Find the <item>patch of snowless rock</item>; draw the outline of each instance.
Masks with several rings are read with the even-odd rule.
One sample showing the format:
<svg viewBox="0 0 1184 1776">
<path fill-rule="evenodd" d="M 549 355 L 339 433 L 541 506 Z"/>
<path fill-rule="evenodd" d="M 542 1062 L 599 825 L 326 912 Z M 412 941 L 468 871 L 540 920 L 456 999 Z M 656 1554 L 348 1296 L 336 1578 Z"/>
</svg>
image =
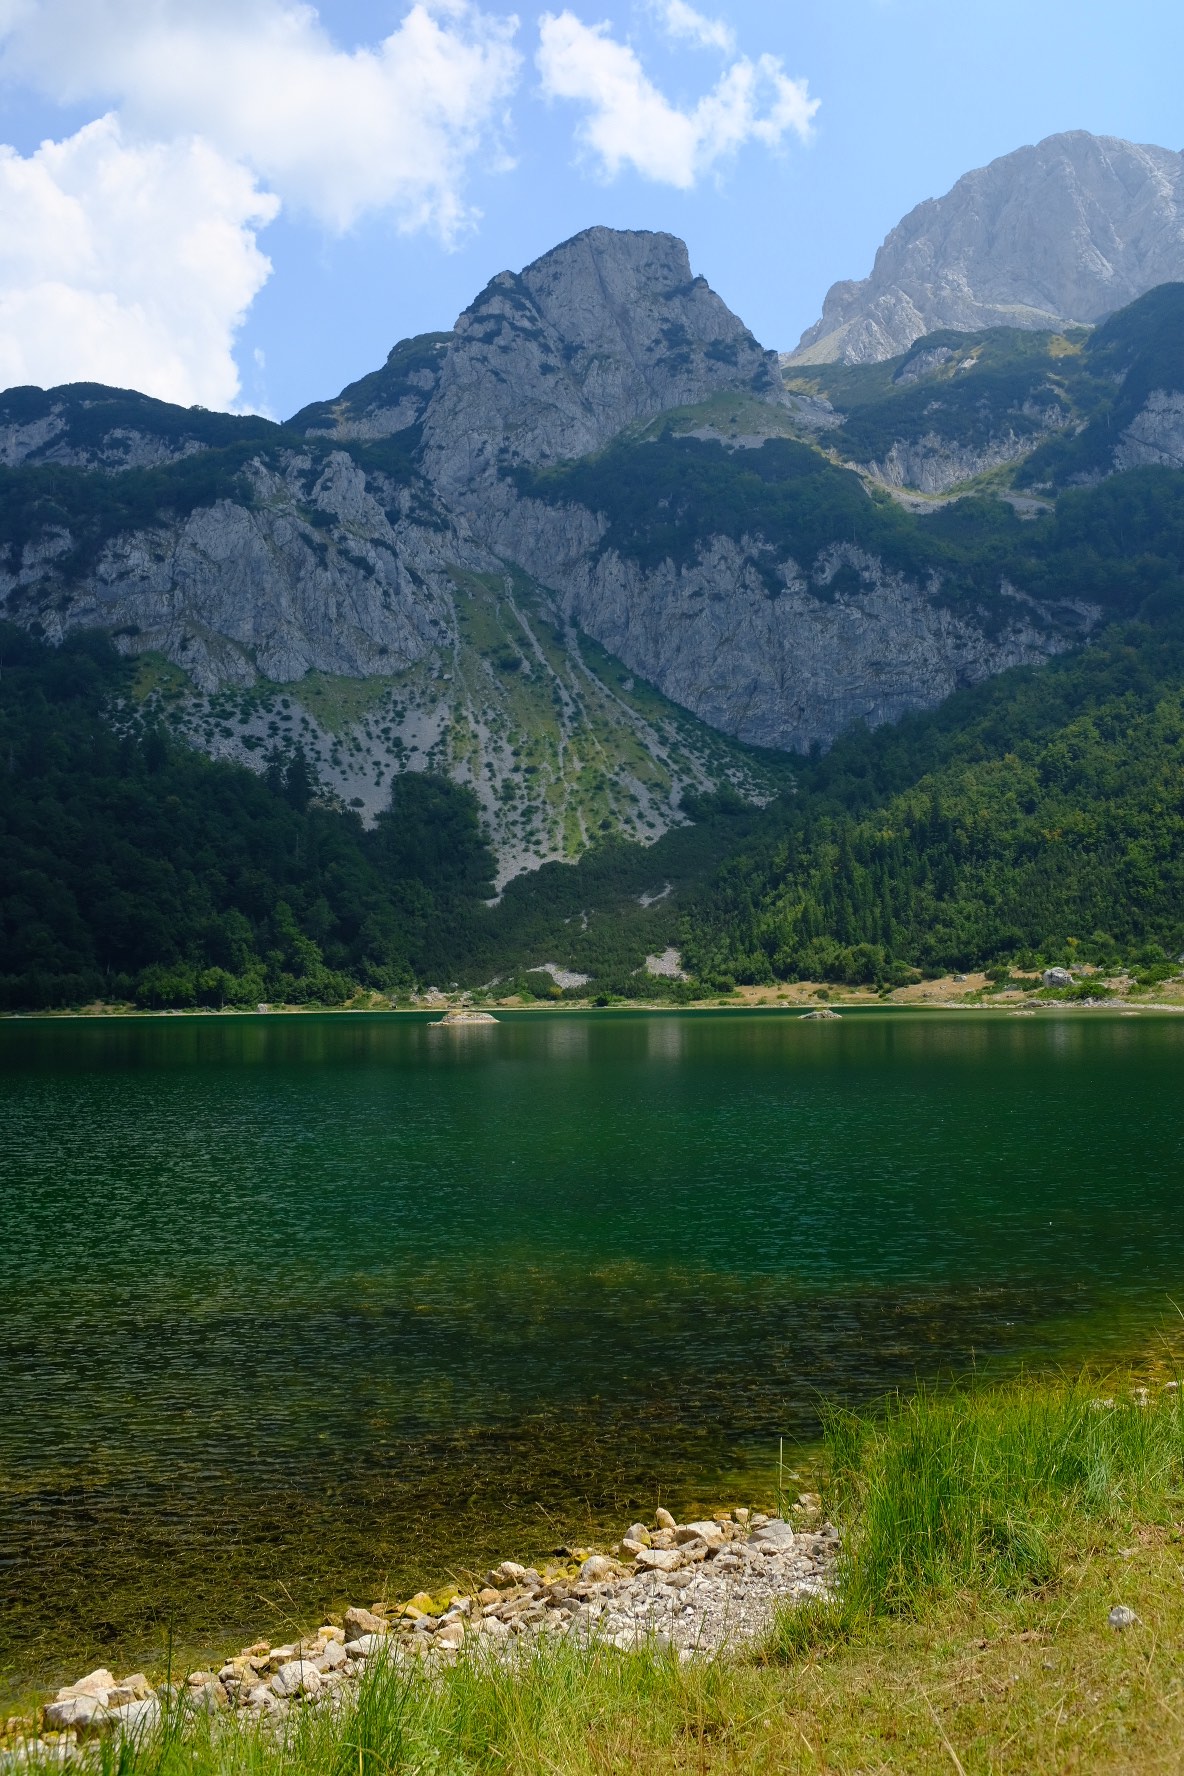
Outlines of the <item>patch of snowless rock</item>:
<svg viewBox="0 0 1184 1776">
<path fill-rule="evenodd" d="M 740 1652 L 769 1632 L 778 1606 L 832 1594 L 839 1531 L 821 1520 L 817 1496 L 803 1493 L 796 1508 L 801 1524 L 740 1509 L 684 1524 L 660 1509 L 652 1527 L 633 1523 L 611 1555 L 578 1551 L 542 1571 L 507 1560 L 487 1573 L 484 1583 L 436 1597 L 421 1593 L 406 1603 L 352 1607 L 311 1634 L 279 1646 L 260 1639 L 226 1659 L 219 1669 L 192 1672 L 184 1683 L 155 1689 L 142 1673 L 119 1679 L 104 1667 L 63 1688 L 0 1757 L 0 1768 L 15 1768 L 30 1761 L 67 1760 L 98 1737 L 148 1735 L 169 1711 L 197 1716 L 284 1719 L 293 1709 L 342 1705 L 372 1662 L 383 1660 L 434 1669 L 463 1657 L 515 1658 L 544 1638 L 572 1637 L 579 1645 L 674 1652 L 683 1660 Z"/>
<path fill-rule="evenodd" d="M 869 277 L 831 286 L 819 321 L 805 333 L 787 362 L 876 362 L 901 354 L 919 337 L 943 329 L 971 332 L 998 326 L 1040 329 L 1095 323 L 1157 285 L 1184 277 L 1184 154 L 1073 130 L 1017 150 L 963 176 L 944 197 L 923 201 L 892 230 L 879 249 Z"/>
</svg>

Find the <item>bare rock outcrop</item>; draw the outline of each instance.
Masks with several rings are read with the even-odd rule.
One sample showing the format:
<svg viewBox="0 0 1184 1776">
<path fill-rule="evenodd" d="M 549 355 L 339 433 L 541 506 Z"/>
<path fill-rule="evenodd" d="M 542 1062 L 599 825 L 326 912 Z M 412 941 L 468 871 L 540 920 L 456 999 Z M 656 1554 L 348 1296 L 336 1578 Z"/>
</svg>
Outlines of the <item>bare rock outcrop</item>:
<svg viewBox="0 0 1184 1776">
<path fill-rule="evenodd" d="M 1118 470 L 1154 465 L 1177 469 L 1184 468 L 1184 391 L 1157 389 L 1151 392 L 1144 406 L 1124 432 L 1114 452 L 1114 468 Z"/>
<path fill-rule="evenodd" d="M 393 353 L 388 370 L 345 391 L 339 402 L 305 410 L 293 423 L 344 437 L 373 438 L 422 424 L 422 463 L 429 480 L 444 496 L 466 500 L 489 498 L 490 479 L 521 464 L 541 464 L 575 458 L 599 448 L 628 425 L 740 387 L 776 400 L 781 393 L 777 354 L 765 351 L 701 276 L 693 276 L 685 243 L 669 234 L 594 227 L 555 248 L 519 273 L 502 271 L 460 316 L 452 333 L 406 342 Z"/>
<path fill-rule="evenodd" d="M 1024 147 L 962 177 L 945 196 L 918 204 L 884 240 L 868 278 L 834 284 L 826 297 L 821 319 L 803 335 L 789 362 L 878 362 L 907 350 L 914 340 L 942 329 L 973 331 L 999 326 L 1040 329 L 1095 323 L 1157 285 L 1184 277 L 1184 154 L 1073 130 Z"/>
<path fill-rule="evenodd" d="M 0 565 L 0 607 L 9 617 L 36 616 L 51 639 L 77 628 L 106 628 L 127 652 L 157 651 L 189 673 L 199 690 L 253 683 L 259 675 L 280 682 L 295 682 L 311 669 L 355 677 L 388 674 L 413 664 L 451 635 L 455 622 L 453 565 L 488 566 L 490 560 L 440 518 L 430 525 L 413 512 L 409 492 L 367 477 L 348 455 L 335 451 L 321 464 L 288 452 L 275 467 L 259 459 L 248 466 L 249 500 L 224 498 L 145 528 L 118 530 L 99 546 L 87 572 L 77 574 L 75 539 L 68 528 L 14 551 Z"/>
<path fill-rule="evenodd" d="M 622 661 L 708 724 L 750 744 L 795 751 L 829 742 L 855 721 L 875 727 L 912 709 L 934 707 L 955 690 L 1015 665 L 1033 663 L 1062 651 L 1087 630 L 1095 612 L 1052 613 L 1008 590 L 1007 616 L 989 625 L 975 609 L 956 610 L 942 599 L 940 585 L 921 585 L 850 544 L 836 544 L 808 563 L 775 565 L 775 553 L 760 536 L 715 537 L 686 565 L 667 560 L 650 569 L 602 543 L 600 532 L 580 506 L 553 508 L 523 500 L 504 520 L 497 537 L 558 597 L 567 616 Z M 769 572 L 781 578 L 776 596 L 770 595 Z"/>
</svg>

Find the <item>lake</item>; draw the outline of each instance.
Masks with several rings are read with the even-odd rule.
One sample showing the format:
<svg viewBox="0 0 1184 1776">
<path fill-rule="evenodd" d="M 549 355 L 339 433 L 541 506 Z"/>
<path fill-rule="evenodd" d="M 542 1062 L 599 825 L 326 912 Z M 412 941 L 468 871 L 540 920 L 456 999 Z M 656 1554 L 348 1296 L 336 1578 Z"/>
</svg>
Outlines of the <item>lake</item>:
<svg viewBox="0 0 1184 1776">
<path fill-rule="evenodd" d="M 125 1665 L 158 1657 L 168 1634 L 189 1649 L 311 1622 L 334 1601 L 370 1601 L 493 1557 L 540 1553 L 654 1510 L 767 1496 L 782 1436 L 791 1455 L 815 1435 L 820 1400 L 866 1400 L 920 1378 L 1146 1351 L 1181 1300 L 1184 1020 L 1104 1013 L 869 1012 L 815 1024 L 783 1012 L 503 1014 L 497 1026 L 443 1031 L 414 1016 L 350 1015 L 0 1022 L 0 1684 L 90 1661 Z"/>
</svg>

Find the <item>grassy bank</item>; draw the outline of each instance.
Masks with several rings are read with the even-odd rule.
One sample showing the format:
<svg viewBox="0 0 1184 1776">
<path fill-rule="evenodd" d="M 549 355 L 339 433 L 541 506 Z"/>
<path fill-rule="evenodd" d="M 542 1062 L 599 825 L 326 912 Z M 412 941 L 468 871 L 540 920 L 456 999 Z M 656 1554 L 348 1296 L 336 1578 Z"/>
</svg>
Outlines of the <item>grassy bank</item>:
<svg viewBox="0 0 1184 1776">
<path fill-rule="evenodd" d="M 1184 1408 L 1175 1389 L 1115 1389 L 1110 1402 L 1093 1385 L 1044 1382 L 900 1402 L 876 1417 L 832 1416 L 826 1426 L 825 1502 L 846 1533 L 842 1602 L 785 1614 L 756 1657 L 709 1663 L 559 1643 L 524 1654 L 516 1669 L 465 1659 L 434 1678 L 376 1668 L 338 1719 L 312 1710 L 291 1717 L 282 1737 L 226 1725 L 163 1735 L 137 1749 L 104 1747 L 103 1768 L 124 1776 L 327 1776 L 389 1776 L 395 1772 L 787 1771 L 1156 1772 L 1184 1766 L 1184 1604 L 1177 1519 L 1184 1490 Z M 1140 1619 L 1122 1633 L 1107 1622 L 1114 1604 L 1132 1607 Z"/>
</svg>

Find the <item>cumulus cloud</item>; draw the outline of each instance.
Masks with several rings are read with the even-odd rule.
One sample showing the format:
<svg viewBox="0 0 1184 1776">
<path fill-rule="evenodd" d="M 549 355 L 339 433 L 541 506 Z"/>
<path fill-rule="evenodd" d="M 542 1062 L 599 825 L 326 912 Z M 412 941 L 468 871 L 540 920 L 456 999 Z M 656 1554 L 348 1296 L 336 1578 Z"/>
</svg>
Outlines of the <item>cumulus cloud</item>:
<svg viewBox="0 0 1184 1776">
<path fill-rule="evenodd" d="M 735 38 L 732 30 L 724 21 L 707 17 L 688 4 L 686 0 L 654 0 L 654 5 L 665 28 L 671 37 L 688 41 L 698 47 L 731 53 L 735 47 Z"/>
<path fill-rule="evenodd" d="M 222 155 L 250 166 L 282 199 L 334 229 L 345 229 L 368 211 L 389 211 L 403 229 L 431 228 L 447 242 L 472 219 L 465 188 L 471 164 L 480 152 L 495 161 L 504 105 L 516 81 L 520 60 L 511 42 L 519 21 L 491 17 L 466 0 L 419 0 L 378 46 L 342 51 L 326 34 L 313 7 L 288 0 L 78 0 L 0 0 L 0 72 L 39 87 L 60 102 L 97 102 L 116 108 L 125 127 L 151 140 L 198 134 Z"/>
<path fill-rule="evenodd" d="M 774 148 L 790 133 L 808 141 L 818 102 L 809 96 L 807 82 L 789 78 L 779 59 L 766 54 L 754 61 L 740 56 L 726 68 L 715 88 L 691 109 L 679 109 L 651 82 L 633 48 L 614 39 L 607 23 L 588 26 L 570 12 L 542 15 L 537 63 L 545 96 L 582 103 L 588 109 L 577 134 L 606 177 L 614 177 L 627 165 L 654 181 L 689 190 L 723 159 L 753 139 Z M 696 19 L 689 6 L 682 10 Z"/>
<path fill-rule="evenodd" d="M 135 388 L 186 405 L 230 406 L 240 391 L 232 349 L 236 330 L 272 268 L 255 240 L 255 229 L 272 219 L 278 200 L 259 189 L 250 173 L 198 140 L 145 145 L 127 142 L 117 118 L 106 115 L 62 142 L 46 142 L 28 158 L 0 146 L 0 386 L 94 380 Z"/>
</svg>

